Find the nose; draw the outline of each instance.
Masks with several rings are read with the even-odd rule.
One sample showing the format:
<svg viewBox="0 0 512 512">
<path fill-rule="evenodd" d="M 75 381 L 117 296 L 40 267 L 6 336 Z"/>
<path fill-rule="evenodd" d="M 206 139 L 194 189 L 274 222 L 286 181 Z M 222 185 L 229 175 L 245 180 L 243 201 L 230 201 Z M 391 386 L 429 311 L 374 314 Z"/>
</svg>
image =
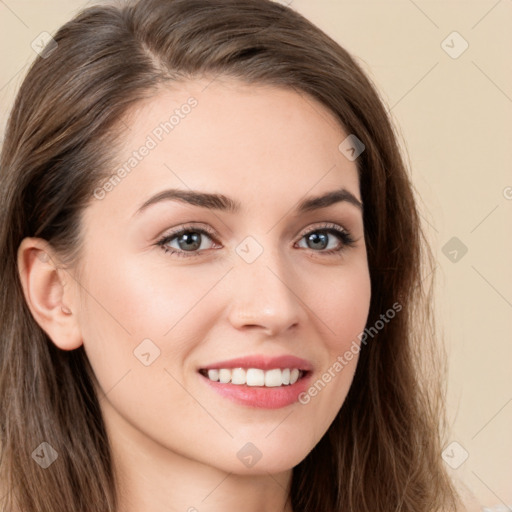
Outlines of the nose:
<svg viewBox="0 0 512 512">
<path fill-rule="evenodd" d="M 229 291 L 229 321 L 236 329 L 260 329 L 270 336 L 277 336 L 299 325 L 305 318 L 305 304 L 300 295 L 297 278 L 290 266 L 284 261 L 284 257 L 277 248 L 273 250 L 267 248 L 253 261 L 249 263 L 242 257 L 235 258 L 235 268 L 230 272 Z"/>
</svg>

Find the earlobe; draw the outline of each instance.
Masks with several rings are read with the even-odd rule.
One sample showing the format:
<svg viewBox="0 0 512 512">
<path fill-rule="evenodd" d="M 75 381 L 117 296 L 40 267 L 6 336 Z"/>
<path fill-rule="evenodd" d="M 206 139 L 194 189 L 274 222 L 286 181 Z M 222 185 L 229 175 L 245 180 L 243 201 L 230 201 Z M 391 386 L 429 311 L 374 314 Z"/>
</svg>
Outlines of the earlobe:
<svg viewBox="0 0 512 512">
<path fill-rule="evenodd" d="M 82 343 L 76 305 L 72 303 L 74 297 L 73 290 L 74 282 L 67 272 L 58 266 L 58 260 L 49 243 L 43 239 L 27 237 L 23 240 L 18 249 L 17 261 L 19 274 L 26 302 L 34 318 L 39 325 L 47 334 L 56 346 L 64 350 L 72 350 L 78 348 Z"/>
</svg>

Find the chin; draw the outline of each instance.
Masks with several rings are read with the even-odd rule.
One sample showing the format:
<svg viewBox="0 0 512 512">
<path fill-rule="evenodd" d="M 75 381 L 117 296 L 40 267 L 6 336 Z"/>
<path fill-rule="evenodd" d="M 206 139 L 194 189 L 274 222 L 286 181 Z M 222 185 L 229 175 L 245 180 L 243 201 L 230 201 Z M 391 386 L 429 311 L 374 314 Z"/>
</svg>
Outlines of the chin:
<svg viewBox="0 0 512 512">
<path fill-rule="evenodd" d="M 278 435 L 274 432 L 268 437 L 255 438 L 251 441 L 244 442 L 236 441 L 236 447 L 235 458 L 228 461 L 229 468 L 228 471 L 238 474 L 244 474 L 261 475 L 282 473 L 290 470 L 304 460 L 310 451 L 314 448 L 314 444 L 305 442 L 304 436 L 297 438 L 290 436 Z M 274 439 L 270 438 L 275 435 Z"/>
</svg>

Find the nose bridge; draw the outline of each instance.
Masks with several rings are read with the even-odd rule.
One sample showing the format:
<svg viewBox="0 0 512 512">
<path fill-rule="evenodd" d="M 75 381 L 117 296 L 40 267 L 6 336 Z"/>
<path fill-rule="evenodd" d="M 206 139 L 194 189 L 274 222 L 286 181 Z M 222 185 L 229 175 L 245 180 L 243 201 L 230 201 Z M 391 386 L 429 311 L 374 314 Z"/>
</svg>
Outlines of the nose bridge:
<svg viewBox="0 0 512 512">
<path fill-rule="evenodd" d="M 232 281 L 230 318 L 232 323 L 239 327 L 245 324 L 250 325 L 258 325 L 275 333 L 293 325 L 299 321 L 302 309 L 301 303 L 293 289 L 290 267 L 286 263 L 286 256 L 278 246 L 270 243 L 271 236 L 265 237 L 264 242 L 248 235 L 236 248 L 235 266 L 233 270 Z"/>
</svg>

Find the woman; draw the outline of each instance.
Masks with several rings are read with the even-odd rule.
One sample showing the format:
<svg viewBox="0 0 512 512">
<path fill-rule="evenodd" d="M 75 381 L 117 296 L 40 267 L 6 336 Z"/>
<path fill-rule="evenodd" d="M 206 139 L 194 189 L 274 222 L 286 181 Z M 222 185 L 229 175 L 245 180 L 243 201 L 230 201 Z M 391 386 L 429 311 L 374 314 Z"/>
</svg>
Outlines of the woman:
<svg viewBox="0 0 512 512">
<path fill-rule="evenodd" d="M 239 511 L 439 511 L 459 508 L 458 499 L 444 468 L 441 454 L 442 397 L 427 284 L 421 279 L 422 264 L 431 272 L 431 255 L 422 233 L 412 187 L 389 120 L 373 85 L 343 48 L 293 10 L 266 0 L 148 0 L 120 6 L 90 7 L 62 27 L 27 74 L 13 108 L 2 152 L 0 245 L 4 263 L 1 273 L 1 476 L 5 495 L 2 511 Z"/>
</svg>

